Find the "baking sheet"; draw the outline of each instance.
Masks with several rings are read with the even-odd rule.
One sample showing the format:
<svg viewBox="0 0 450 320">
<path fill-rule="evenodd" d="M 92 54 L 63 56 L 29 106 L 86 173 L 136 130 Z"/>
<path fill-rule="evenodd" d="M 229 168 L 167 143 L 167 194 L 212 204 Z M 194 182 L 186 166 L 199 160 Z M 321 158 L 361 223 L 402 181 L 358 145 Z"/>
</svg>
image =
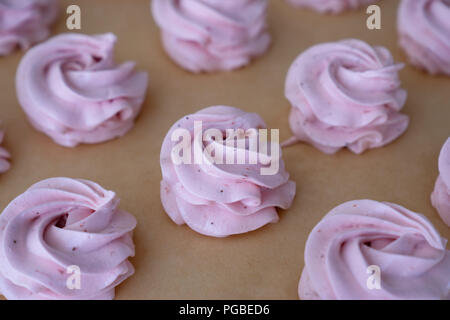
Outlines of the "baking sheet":
<svg viewBox="0 0 450 320">
<path fill-rule="evenodd" d="M 117 193 L 121 200 L 121 207 L 136 216 L 139 225 L 135 231 L 136 257 L 132 259 L 137 273 L 116 289 L 117 299 L 296 299 L 298 282 L 303 264 L 304 245 L 310 231 L 325 213 L 344 201 L 363 198 L 394 202 L 427 216 L 445 238 L 450 238 L 450 229 L 445 226 L 431 205 L 429 197 L 438 173 L 437 161 L 440 148 L 450 133 L 450 78 L 429 76 L 409 66 L 401 71 L 401 78 L 410 95 L 403 111 L 411 117 L 409 129 L 401 138 L 384 148 L 370 151 L 358 156 L 344 150 L 332 156 L 323 154 L 311 146 L 299 144 L 284 150 L 284 160 L 293 180 L 297 182 L 298 193 L 291 208 L 280 212 L 281 221 L 247 234 L 218 239 L 199 235 L 185 226 L 176 226 L 163 211 L 159 196 L 160 169 L 159 156 L 162 140 L 173 123 L 184 115 L 211 105 L 230 105 L 261 114 L 270 128 L 280 128 L 281 141 L 289 137 L 288 117 L 290 106 L 283 93 L 285 76 L 290 64 L 299 53 L 313 44 L 352 37 L 389 48 L 398 62 L 406 60 L 397 45 L 395 26 L 397 0 L 381 0 L 379 4 L 382 10 L 382 29 L 370 31 L 366 27 L 365 9 L 336 16 L 324 16 L 308 10 L 294 9 L 282 0 L 270 0 L 269 21 L 273 44 L 269 52 L 244 69 L 227 73 L 193 75 L 178 68 L 163 52 L 159 39 L 159 32 L 151 16 L 148 0 L 84 0 L 74 2 L 82 9 L 82 33 L 91 34 L 113 32 L 118 36 L 116 55 L 118 61 L 135 60 L 139 69 L 148 71 L 151 80 L 148 95 L 134 129 L 121 139 L 93 146 L 85 145 L 72 149 L 60 147 L 30 126 L 16 99 L 14 81 L 16 67 L 24 53 L 20 52 L 0 59 L 0 118 L 7 130 L 5 145 L 12 153 L 12 170 L 0 176 L 0 208 L 4 208 L 11 200 L 37 181 L 56 176 L 90 179 Z M 64 11 L 74 1 L 62 1 L 62 16 L 53 30 L 54 34 L 66 32 Z"/>
</svg>

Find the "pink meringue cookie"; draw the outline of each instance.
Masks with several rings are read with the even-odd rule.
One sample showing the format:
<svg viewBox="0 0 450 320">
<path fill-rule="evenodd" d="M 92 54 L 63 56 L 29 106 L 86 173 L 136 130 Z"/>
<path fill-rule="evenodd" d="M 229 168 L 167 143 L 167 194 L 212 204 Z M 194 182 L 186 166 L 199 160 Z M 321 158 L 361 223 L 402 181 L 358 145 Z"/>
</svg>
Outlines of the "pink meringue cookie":
<svg viewBox="0 0 450 320">
<path fill-rule="evenodd" d="M 8 151 L 0 146 L 0 167 L 0 173 L 3 173 L 9 170 L 10 166 L 9 159 L 10 159 L 10 155 Z M 4 138 L 4 133 L 1 129 L 0 132 L 0 145 L 1 145 L 2 142 Z"/>
<path fill-rule="evenodd" d="M 394 204 L 369 200 L 358 200 L 344 203 L 330 211 L 316 226 L 308 237 L 305 250 L 305 264 L 299 285 L 299 297 L 306 300 L 315 299 L 331 300 L 340 299 L 360 300 L 427 299 L 450 299 L 450 251 L 445 248 L 447 242 L 424 216 Z M 372 282 L 369 266 L 378 266 L 380 271 L 380 288 L 370 288 L 367 282 Z"/>
<path fill-rule="evenodd" d="M 235 0 L 231 1 L 215 0 L 152 0 L 152 10 L 155 21 L 162 30 L 162 40 L 166 51 L 175 62 L 183 68 L 193 72 L 228 70 L 239 68 L 248 64 L 252 58 L 262 55 L 269 47 L 271 38 L 267 30 L 266 15 L 268 0 Z"/>
<path fill-rule="evenodd" d="M 406 91 L 401 89 L 398 74 L 403 65 L 395 64 L 389 51 L 383 47 L 373 47 L 362 41 L 354 39 L 348 39 L 342 41 L 315 45 L 299 55 L 290 68 L 286 80 L 285 94 L 292 106 L 290 117 L 290 126 L 295 136 L 283 144 L 288 145 L 299 140 L 310 143 L 323 152 L 331 154 L 345 147 L 358 154 L 368 149 L 384 146 L 399 137 L 407 129 L 409 118 L 399 112 L 404 105 L 407 95 Z"/>
<path fill-rule="evenodd" d="M 398 12 L 397 26 L 399 35 L 399 43 L 408 56 L 412 64 L 433 74 L 445 74 L 450 76 L 450 2 L 447 0 L 402 0 L 399 7 Z"/>
<path fill-rule="evenodd" d="M 337 14 L 349 10 L 353 10 L 364 5 L 368 5 L 376 3 L 379 0 L 286 0 L 290 3 L 295 6 L 304 7 L 315 10 L 320 13 L 324 13 Z"/>
<path fill-rule="evenodd" d="M 431 199 L 432 203 L 445 223 L 450 227 L 450 136 L 445 143 L 441 151 L 438 164 L 440 173 L 437 179 L 433 193 L 431 195 Z"/>
<path fill-rule="evenodd" d="M 0 216 L 0 292 L 8 299 L 114 299 L 115 287 L 135 272 L 127 257 L 134 256 L 134 246 L 132 238 L 132 231 L 136 225 L 136 220 L 132 215 L 117 208 L 119 201 L 114 192 L 105 190 L 97 184 L 89 181 L 64 178 L 52 178 L 37 183 L 10 203 Z M 71 275 L 68 271 L 70 266 L 78 266 L 80 273 L 79 289 L 68 286 Z"/>
<path fill-rule="evenodd" d="M 68 147 L 73 147 L 81 143 L 100 143 L 126 134 L 133 126 L 143 102 L 147 88 L 148 78 L 146 72 L 135 72 L 135 62 L 128 62 L 118 65 L 114 62 L 113 52 L 116 39 L 115 35 L 109 34 L 90 36 L 79 34 L 65 34 L 56 36 L 28 51 L 19 65 L 16 77 L 16 83 L 18 99 L 33 126 L 48 135 L 58 144 Z"/>
<path fill-rule="evenodd" d="M 246 130 L 267 128 L 264 122 L 258 114 L 248 113 L 236 108 L 224 106 L 214 106 L 199 111 L 176 122 L 170 130 L 163 142 L 160 159 L 163 178 L 161 182 L 161 199 L 165 210 L 172 220 L 179 225 L 186 224 L 192 229 L 199 233 L 210 236 L 221 237 L 248 232 L 259 228 L 269 223 L 276 223 L 279 218 L 275 207 L 286 209 L 290 206 L 295 195 L 296 184 L 289 180 L 289 175 L 285 170 L 280 151 L 279 170 L 274 175 L 262 175 L 260 169 L 268 165 L 259 161 L 255 164 L 249 164 L 249 142 L 246 138 L 246 164 L 231 164 L 224 161 L 222 165 L 209 160 L 203 155 L 203 164 L 197 164 L 198 162 L 175 164 L 172 157 L 178 141 L 172 142 L 172 136 L 177 129 L 184 129 L 190 133 L 191 137 L 195 135 L 194 122 L 201 121 L 206 135 L 208 129 L 217 129 L 224 137 L 223 141 L 217 141 L 217 145 L 222 146 L 228 145 L 225 137 L 227 129 L 239 129 Z M 207 140 L 200 143 L 202 153 L 215 141 Z M 228 148 L 237 152 L 237 144 Z M 266 152 L 271 155 L 272 160 L 276 157 L 272 152 Z M 195 145 L 194 138 L 188 143 Z M 270 148 L 280 148 L 277 144 Z M 256 153 L 261 154 L 260 148 Z"/>
<path fill-rule="evenodd" d="M 57 0 L 0 0 L 0 56 L 8 55 L 18 48 L 27 49 L 32 45 L 45 39 L 49 36 L 50 32 L 49 28 L 56 19 L 58 15 L 59 8 Z"/>
</svg>

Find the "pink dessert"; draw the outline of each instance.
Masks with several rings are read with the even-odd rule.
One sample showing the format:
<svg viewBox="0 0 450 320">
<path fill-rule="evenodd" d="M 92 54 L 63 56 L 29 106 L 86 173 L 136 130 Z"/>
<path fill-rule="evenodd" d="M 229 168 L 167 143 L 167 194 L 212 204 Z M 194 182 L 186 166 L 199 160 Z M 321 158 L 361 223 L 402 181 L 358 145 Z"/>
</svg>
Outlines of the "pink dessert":
<svg viewBox="0 0 450 320">
<path fill-rule="evenodd" d="M 431 200 L 433 205 L 436 209 L 445 223 L 450 227 L 450 138 L 448 138 L 443 147 L 440 154 L 439 159 L 438 168 L 439 166 L 439 175 L 436 181 L 434 190 L 431 196 Z"/>
<path fill-rule="evenodd" d="M 299 285 L 299 295 L 301 299 L 311 300 L 322 299 L 326 300 L 345 299 L 354 300 L 419 299 L 450 299 L 450 251 L 445 248 L 447 242 L 424 216 L 394 204 L 367 200 L 358 200 L 344 203 L 333 209 L 319 222 L 308 237 L 305 250 L 305 264 Z M 374 280 L 369 278 L 374 274 L 369 267 L 379 267 L 379 287 L 372 287 L 367 283 Z"/>
<path fill-rule="evenodd" d="M 1 129 L 0 132 L 0 173 L 3 173 L 9 170 L 10 166 L 9 159 L 10 159 L 10 155 L 8 151 L 2 147 L 1 148 L 1 144 L 4 138 L 4 133 Z"/>
<path fill-rule="evenodd" d="M 16 84 L 18 99 L 33 126 L 48 135 L 58 144 L 68 147 L 73 147 L 81 143 L 98 143 L 122 136 L 131 129 L 140 110 L 146 93 L 148 78 L 146 72 L 135 72 L 135 62 L 128 62 L 118 65 L 114 62 L 113 52 L 116 40 L 115 34 L 107 34 L 91 36 L 79 34 L 63 34 L 52 38 L 28 51 L 19 65 L 16 77 Z"/>
<path fill-rule="evenodd" d="M 231 1 L 215 0 L 152 0 L 152 10 L 155 21 L 162 30 L 162 40 L 166 51 L 175 62 L 183 68 L 193 72 L 231 70 L 247 65 L 253 57 L 261 56 L 269 47 L 271 38 L 267 30 L 266 17 L 268 0 L 235 0 Z"/>
<path fill-rule="evenodd" d="M 227 130 L 239 129 L 246 130 L 267 128 L 259 115 L 245 112 L 236 108 L 224 106 L 213 106 L 182 118 L 173 125 L 163 142 L 160 159 L 163 178 L 161 182 L 161 199 L 165 210 L 172 220 L 179 225 L 186 224 L 192 229 L 199 233 L 210 236 L 221 237 L 248 232 L 279 220 L 276 207 L 289 208 L 295 195 L 296 187 L 295 183 L 289 180 L 289 175 L 285 170 L 279 145 L 275 143 L 270 147 L 270 151 L 263 153 L 259 147 L 254 153 L 249 148 L 250 140 L 242 137 L 245 146 L 239 150 L 245 150 L 245 164 L 230 163 L 225 161 L 227 153 L 239 152 L 238 143 L 227 135 Z M 195 150 L 200 151 L 201 163 L 192 160 L 190 163 L 174 161 L 175 148 L 179 143 L 178 139 L 173 140 L 173 135 L 181 130 L 190 134 L 188 143 L 192 145 L 193 160 Z M 217 161 L 212 161 L 205 155 L 207 150 L 216 146 L 224 147 L 222 164 Z M 279 165 L 277 172 L 270 175 L 261 174 L 261 169 L 273 164 L 275 159 Z M 201 120 L 204 134 L 194 132 L 194 123 Z M 217 138 L 204 138 L 209 129 L 216 129 Z M 257 155 L 259 160 L 251 165 L 249 160 L 250 155 Z M 265 155 L 270 155 L 270 161 L 262 160 Z M 279 150 L 277 159 L 273 150 Z"/>
<path fill-rule="evenodd" d="M 404 65 L 395 63 L 389 51 L 383 47 L 373 47 L 362 41 L 354 39 L 348 39 L 342 41 L 315 45 L 299 55 L 290 68 L 286 80 L 285 94 L 292 106 L 290 117 L 290 126 L 295 136 L 283 144 L 288 145 L 299 141 L 308 142 L 323 152 L 331 154 L 345 147 L 358 154 L 368 149 L 380 147 L 390 143 L 404 133 L 409 123 L 409 118 L 400 112 L 406 100 L 407 94 L 400 86 L 398 72 Z"/>
<path fill-rule="evenodd" d="M 51 24 L 55 21 L 58 15 L 59 8 L 57 0 L 0 0 L 0 56 L 8 55 L 18 48 L 25 50 L 32 45 L 45 39 L 49 36 Z"/>
<path fill-rule="evenodd" d="M 404 49 L 412 64 L 432 74 L 441 74 L 450 75 L 450 0 L 402 0 L 399 7 L 397 20 L 400 46 Z"/>
<path fill-rule="evenodd" d="M 132 232 L 136 225 L 136 220 L 132 215 L 117 208 L 119 201 L 114 192 L 105 190 L 100 186 L 90 181 L 65 178 L 52 178 L 35 184 L 9 204 L 0 216 L 0 292 L 8 299 L 114 299 L 115 287 L 134 273 L 134 269 L 128 258 L 134 255 L 134 244 L 132 238 Z M 79 287 L 70 287 L 68 283 L 71 275 L 69 271 L 72 266 L 77 266 L 80 277 Z"/>
<path fill-rule="evenodd" d="M 314 10 L 321 13 L 325 13 L 336 14 L 349 10 L 353 10 L 364 5 L 368 5 L 376 3 L 379 0 L 286 0 L 290 3 L 295 6 L 304 7 Z"/>
</svg>

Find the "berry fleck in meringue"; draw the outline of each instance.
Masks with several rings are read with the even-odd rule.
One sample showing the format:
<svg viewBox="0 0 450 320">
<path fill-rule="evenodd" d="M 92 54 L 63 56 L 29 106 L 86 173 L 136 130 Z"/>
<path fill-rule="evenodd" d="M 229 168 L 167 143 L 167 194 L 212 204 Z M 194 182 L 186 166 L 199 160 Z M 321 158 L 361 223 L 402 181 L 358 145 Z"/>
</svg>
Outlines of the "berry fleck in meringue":
<svg viewBox="0 0 450 320">
<path fill-rule="evenodd" d="M 445 223 L 450 227 L 450 138 L 448 138 L 441 151 L 438 164 L 439 168 L 439 175 L 437 179 L 433 193 L 431 195 L 431 200 L 433 205 L 436 209 Z"/>
<path fill-rule="evenodd" d="M 8 55 L 18 48 L 25 50 L 32 45 L 45 39 L 49 36 L 51 24 L 55 21 L 58 15 L 58 4 L 56 0 L 0 0 L 0 56 Z"/>
<path fill-rule="evenodd" d="M 10 166 L 9 159 L 10 159 L 10 155 L 8 151 L 2 147 L 1 148 L 1 144 L 4 138 L 4 133 L 1 129 L 0 132 L 0 173 L 3 173 L 9 170 Z"/>
<path fill-rule="evenodd" d="M 113 53 L 116 37 L 111 33 L 102 35 L 90 36 L 79 34 L 65 34 L 54 37 L 28 51 L 19 65 L 16 77 L 16 86 L 19 101 L 33 126 L 48 135 L 58 144 L 68 147 L 73 147 L 81 143 L 98 143 L 122 136 L 131 129 L 140 110 L 146 93 L 148 80 L 146 72 L 135 72 L 135 62 L 128 62 L 118 65 L 114 62 Z"/>
<path fill-rule="evenodd" d="M 345 299 L 349 300 L 440 299 L 450 299 L 450 251 L 445 248 L 447 240 L 442 238 L 434 227 L 424 216 L 394 204 L 367 200 L 358 200 L 344 203 L 333 209 L 314 228 L 308 238 L 305 250 L 305 264 L 299 285 L 299 295 L 302 300 L 338 300 Z M 374 279 L 370 279 L 370 266 L 377 266 L 379 270 L 379 289 L 371 287 Z"/>
<path fill-rule="evenodd" d="M 286 0 L 290 3 L 295 6 L 304 7 L 312 9 L 320 13 L 338 14 L 344 11 L 353 10 L 364 5 L 375 4 L 379 0 Z"/>
<path fill-rule="evenodd" d="M 389 51 L 382 47 L 373 47 L 362 41 L 353 38 L 337 42 L 315 45 L 299 55 L 290 68 L 286 80 L 285 94 L 292 106 L 290 117 L 290 126 L 295 136 L 283 144 L 287 145 L 299 141 L 310 143 L 323 152 L 331 154 L 345 147 L 358 154 L 368 149 L 384 146 L 399 137 L 407 129 L 409 118 L 399 112 L 405 103 L 407 92 L 400 87 L 398 73 L 403 64 L 395 64 Z"/>
<path fill-rule="evenodd" d="M 289 175 L 285 170 L 280 151 L 278 160 L 279 168 L 275 174 L 267 175 L 261 174 L 261 168 L 267 167 L 268 162 L 258 161 L 254 164 L 250 164 L 249 157 L 253 149 L 249 148 L 249 139 L 244 138 L 245 147 L 239 150 L 245 150 L 245 164 L 230 163 L 225 160 L 227 152 L 237 152 L 238 141 L 227 139 L 227 130 L 243 129 L 243 131 L 266 128 L 264 121 L 256 114 L 248 113 L 236 108 L 224 106 L 215 106 L 201 110 L 196 113 L 183 118 L 175 123 L 164 140 L 161 152 L 161 166 L 163 178 L 161 185 L 161 199 L 166 212 L 174 222 L 180 225 L 186 223 L 191 229 L 208 236 L 221 237 L 248 232 L 259 228 L 269 223 L 274 223 L 279 220 L 276 207 L 286 209 L 290 206 L 295 195 L 296 184 L 289 180 Z M 202 140 L 199 144 L 203 163 L 196 162 L 175 164 L 173 157 L 178 140 L 173 141 L 173 133 L 178 129 L 188 131 L 196 140 L 205 136 L 209 129 L 216 129 L 219 138 L 212 140 Z M 223 165 L 217 161 L 209 161 L 204 152 L 213 145 L 222 147 L 227 146 L 223 153 Z M 201 121 L 205 133 L 195 137 L 194 125 L 196 121 Z M 260 144 L 256 151 L 259 160 L 262 154 L 271 156 L 272 161 L 276 157 L 272 151 L 262 153 Z M 189 144 L 194 145 L 191 149 L 194 154 L 196 144 L 193 137 Z M 279 144 L 273 144 L 269 150 L 279 150 Z M 231 146 L 227 145 L 229 141 L 234 141 Z"/>
<path fill-rule="evenodd" d="M 412 64 L 432 74 L 445 74 L 450 76 L 450 1 L 446 0 L 402 0 L 399 7 L 397 20 L 400 46 L 404 49 Z"/>
<path fill-rule="evenodd" d="M 267 0 L 235 0 L 231 1 L 215 0 L 152 0 L 152 12 L 158 26 L 162 29 L 162 40 L 166 51 L 175 62 L 182 67 L 192 72 L 230 70 L 242 67 L 248 64 L 252 58 L 262 55 L 269 47 L 271 38 L 267 30 L 266 18 Z"/>
<path fill-rule="evenodd" d="M 117 208 L 119 201 L 114 192 L 106 190 L 91 181 L 64 178 L 52 178 L 35 184 L 9 204 L 0 217 L 0 292 L 8 299 L 53 299 L 57 300 L 68 299 L 113 299 L 116 286 L 134 273 L 134 269 L 128 258 L 134 255 L 134 245 L 132 239 L 132 231 L 136 225 L 136 220 L 132 215 Z M 79 286 L 74 288 L 68 285 L 72 265 L 78 268 L 80 277 Z"/>
</svg>

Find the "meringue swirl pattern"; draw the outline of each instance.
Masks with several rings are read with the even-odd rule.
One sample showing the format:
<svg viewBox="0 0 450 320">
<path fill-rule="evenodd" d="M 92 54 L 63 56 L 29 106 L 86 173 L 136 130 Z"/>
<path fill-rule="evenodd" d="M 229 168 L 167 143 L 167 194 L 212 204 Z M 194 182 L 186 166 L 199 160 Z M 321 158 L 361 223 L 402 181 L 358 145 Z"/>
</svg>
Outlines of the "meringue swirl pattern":
<svg viewBox="0 0 450 320">
<path fill-rule="evenodd" d="M 183 118 L 173 125 L 163 142 L 160 159 L 163 178 L 161 182 L 161 199 L 165 210 L 172 220 L 179 225 L 186 224 L 192 229 L 199 233 L 209 236 L 220 237 L 244 233 L 257 229 L 269 223 L 276 223 L 279 219 L 276 207 L 285 209 L 289 208 L 295 195 L 296 187 L 295 183 L 289 180 L 289 174 L 285 171 L 284 164 L 280 152 L 279 168 L 276 174 L 268 175 L 262 175 L 260 169 L 268 164 L 258 161 L 255 165 L 247 161 L 243 164 L 235 164 L 212 162 L 203 157 L 203 163 L 181 163 L 175 164 L 172 156 L 177 140 L 173 141 L 173 134 L 176 129 L 182 129 L 192 132 L 191 137 L 195 136 L 194 127 L 196 121 L 201 121 L 205 132 L 209 129 L 215 129 L 223 136 L 229 129 L 239 129 L 246 130 L 266 128 L 265 124 L 259 115 L 245 112 L 236 108 L 224 106 L 214 106 L 199 111 Z M 228 147 L 236 152 L 237 144 L 233 143 L 231 147 L 226 143 L 229 137 L 223 141 L 213 140 L 204 141 L 200 144 L 202 152 L 213 143 Z M 247 158 L 249 151 L 247 142 L 245 149 Z M 279 148 L 278 144 L 272 147 Z"/>
<path fill-rule="evenodd" d="M 28 51 L 20 63 L 16 77 L 16 85 L 19 102 L 34 127 L 48 135 L 58 144 L 68 147 L 73 147 L 81 143 L 100 143 L 126 134 L 132 127 L 144 101 L 148 80 L 147 73 L 135 71 L 135 62 L 128 62 L 118 65 L 114 62 L 113 52 L 116 38 L 112 33 L 93 36 L 69 33 L 56 36 Z"/>
<path fill-rule="evenodd" d="M 358 154 L 370 148 L 381 147 L 391 142 L 405 132 L 410 119 L 400 112 L 406 100 L 407 94 L 400 86 L 398 72 L 404 65 L 395 63 L 389 51 L 383 47 L 373 47 L 362 41 L 353 38 L 337 42 L 315 45 L 299 55 L 288 71 L 285 88 L 285 94 L 292 106 L 290 117 L 290 125 L 294 135 L 284 146 L 299 141 L 310 143 L 323 152 L 332 154 L 344 147 Z"/>
<path fill-rule="evenodd" d="M 445 248 L 447 240 L 443 239 L 429 221 L 422 215 L 413 212 L 395 204 L 366 200 L 358 200 L 344 203 L 335 208 L 319 222 L 308 237 L 305 250 L 305 265 L 299 285 L 299 295 L 301 299 L 312 299 L 335 300 L 345 299 L 352 300 L 436 299 L 450 299 L 450 251 Z M 380 285 L 378 289 L 369 286 L 370 276 L 369 269 L 372 265 L 379 267 Z"/>
<path fill-rule="evenodd" d="M 431 196 L 431 200 L 433 205 L 436 209 L 445 223 L 450 227 L 450 138 L 448 138 L 443 147 L 440 153 L 438 165 L 439 169 L 439 175 L 436 181 L 434 190 Z"/>
<path fill-rule="evenodd" d="M 1 144 L 3 141 L 4 137 L 4 133 L 1 129 L 0 131 L 0 173 L 3 173 L 9 170 L 10 166 L 9 159 L 10 159 L 10 155 L 8 151 L 2 147 L 1 148 Z"/>
<path fill-rule="evenodd" d="M 0 56 L 9 55 L 18 48 L 25 50 L 32 45 L 45 39 L 49 36 L 50 32 L 49 28 L 56 19 L 58 15 L 59 7 L 56 0 L 0 0 Z"/>
<path fill-rule="evenodd" d="M 266 15 L 268 0 L 235 0 L 231 1 L 215 0 L 152 0 L 152 10 L 155 21 L 162 30 L 162 42 L 168 55 L 181 67 L 192 72 L 209 72 L 234 69 L 242 67 L 248 64 L 252 58 L 262 55 L 269 47 L 271 38 L 267 30 Z"/>
<path fill-rule="evenodd" d="M 344 11 L 353 10 L 361 6 L 365 5 L 374 4 L 379 0 L 286 0 L 290 3 L 295 6 L 304 7 L 315 10 L 320 13 L 338 14 Z"/>
<path fill-rule="evenodd" d="M 117 208 L 119 202 L 114 192 L 105 190 L 97 184 L 89 181 L 64 178 L 52 178 L 37 183 L 10 203 L 0 216 L 0 292 L 8 299 L 53 299 L 57 300 L 68 299 L 113 299 L 116 286 L 134 273 L 134 269 L 128 258 L 134 255 L 134 245 L 132 239 L 132 232 L 136 225 L 136 220 L 132 215 Z M 79 287 L 71 288 L 68 284 L 69 276 L 68 271 L 71 266 L 79 267 L 80 277 Z"/>
<path fill-rule="evenodd" d="M 402 0 L 399 7 L 398 12 L 397 26 L 399 35 L 399 44 L 404 50 L 412 64 L 432 74 L 444 74 L 450 76 L 450 2 L 447 0 Z"/>
</svg>

